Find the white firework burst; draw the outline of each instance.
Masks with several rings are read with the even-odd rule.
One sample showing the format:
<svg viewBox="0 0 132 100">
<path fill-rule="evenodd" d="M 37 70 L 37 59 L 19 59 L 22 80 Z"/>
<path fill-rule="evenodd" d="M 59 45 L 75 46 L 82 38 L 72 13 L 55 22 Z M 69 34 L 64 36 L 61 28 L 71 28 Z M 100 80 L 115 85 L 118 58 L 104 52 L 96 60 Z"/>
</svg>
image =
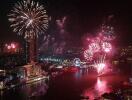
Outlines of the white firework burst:
<svg viewBox="0 0 132 100">
<path fill-rule="evenodd" d="M 43 5 L 41 5 L 37 2 L 35 2 L 32 0 L 24 0 L 20 2 L 18 2 L 16 3 L 13 9 L 8 16 L 9 16 L 9 19 L 8 19 L 11 24 L 10 26 L 13 30 L 13 32 L 15 32 L 19 35 L 23 35 L 25 38 L 37 36 L 37 38 L 39 34 L 43 34 L 46 30 L 48 27 L 48 16 L 45 9 Z"/>
</svg>

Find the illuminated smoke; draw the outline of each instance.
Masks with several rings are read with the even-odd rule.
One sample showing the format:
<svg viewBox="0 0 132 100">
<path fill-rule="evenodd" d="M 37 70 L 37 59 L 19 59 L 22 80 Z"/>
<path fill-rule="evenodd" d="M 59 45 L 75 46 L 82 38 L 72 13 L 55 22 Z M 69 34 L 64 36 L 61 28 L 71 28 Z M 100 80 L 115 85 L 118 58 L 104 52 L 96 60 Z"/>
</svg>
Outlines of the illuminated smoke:
<svg viewBox="0 0 132 100">
<path fill-rule="evenodd" d="M 40 46 L 40 52 L 48 54 L 56 55 L 60 55 L 64 53 L 65 52 L 66 44 L 66 37 L 67 31 L 65 29 L 66 17 L 64 17 L 61 19 L 56 20 L 57 29 L 54 30 L 57 30 L 56 33 L 52 33 L 49 35 L 45 35 L 42 40 L 42 42 Z"/>
</svg>

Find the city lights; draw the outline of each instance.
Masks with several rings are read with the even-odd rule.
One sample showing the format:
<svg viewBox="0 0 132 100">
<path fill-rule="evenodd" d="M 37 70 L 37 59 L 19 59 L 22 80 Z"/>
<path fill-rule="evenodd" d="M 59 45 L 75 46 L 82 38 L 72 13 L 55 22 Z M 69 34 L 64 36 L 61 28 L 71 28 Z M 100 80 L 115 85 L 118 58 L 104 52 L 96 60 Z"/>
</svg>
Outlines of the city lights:
<svg viewBox="0 0 132 100">
<path fill-rule="evenodd" d="M 19 52 L 21 48 L 20 47 L 18 44 L 19 43 L 14 42 L 12 43 L 5 44 L 4 48 L 4 52 L 6 53 L 10 53 L 8 52 L 13 53 Z"/>
</svg>

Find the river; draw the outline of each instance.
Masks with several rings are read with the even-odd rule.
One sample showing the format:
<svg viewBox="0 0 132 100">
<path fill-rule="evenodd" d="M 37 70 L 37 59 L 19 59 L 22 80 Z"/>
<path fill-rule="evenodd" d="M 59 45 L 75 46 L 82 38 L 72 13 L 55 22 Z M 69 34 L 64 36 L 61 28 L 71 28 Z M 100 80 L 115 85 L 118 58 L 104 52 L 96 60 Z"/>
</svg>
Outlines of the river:
<svg viewBox="0 0 132 100">
<path fill-rule="evenodd" d="M 45 81 L 40 81 L 15 88 L 10 90 L 6 90 L 5 92 L 1 92 L 1 100 L 81 100 L 82 95 L 83 96 L 85 97 L 89 96 L 90 100 L 94 100 L 92 99 L 101 95 L 106 92 L 111 92 L 123 87 L 123 82 L 129 79 L 123 75 L 113 75 L 102 77 L 98 77 L 93 73 L 89 73 L 88 71 L 84 70 L 80 70 L 76 72 L 64 73 L 55 77 L 50 78 L 49 82 L 45 83 Z"/>
</svg>

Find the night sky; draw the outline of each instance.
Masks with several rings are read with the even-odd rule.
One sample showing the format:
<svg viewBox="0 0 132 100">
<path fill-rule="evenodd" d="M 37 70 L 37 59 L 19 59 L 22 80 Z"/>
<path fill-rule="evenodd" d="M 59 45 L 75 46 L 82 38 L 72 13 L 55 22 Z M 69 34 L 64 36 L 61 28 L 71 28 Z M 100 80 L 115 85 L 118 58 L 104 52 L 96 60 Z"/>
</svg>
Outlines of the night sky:
<svg viewBox="0 0 132 100">
<path fill-rule="evenodd" d="M 46 8 L 48 12 L 48 15 L 51 16 L 52 20 L 51 21 L 52 25 L 49 28 L 50 31 L 54 32 L 54 28 L 51 28 L 54 26 L 55 20 L 62 18 L 64 16 L 68 17 L 67 18 L 65 28 L 67 32 L 71 35 L 72 40 L 77 41 L 81 41 L 82 38 L 86 33 L 93 34 L 97 31 L 99 27 L 102 23 L 104 19 L 108 17 L 109 15 L 113 15 L 114 17 L 112 22 L 111 22 L 115 29 L 115 33 L 117 36 L 121 45 L 128 44 L 132 43 L 132 3 L 126 0 L 122 1 L 114 2 L 117 0 L 103 0 L 105 1 L 97 0 L 34 0 L 36 1 L 40 1 L 41 4 L 45 5 Z M 3 41 L 9 41 L 18 40 L 22 37 L 15 35 L 17 34 L 13 33 L 9 26 L 8 18 L 7 16 L 16 1 L 19 1 L 17 0 L 0 0 L 0 40 Z"/>
</svg>

